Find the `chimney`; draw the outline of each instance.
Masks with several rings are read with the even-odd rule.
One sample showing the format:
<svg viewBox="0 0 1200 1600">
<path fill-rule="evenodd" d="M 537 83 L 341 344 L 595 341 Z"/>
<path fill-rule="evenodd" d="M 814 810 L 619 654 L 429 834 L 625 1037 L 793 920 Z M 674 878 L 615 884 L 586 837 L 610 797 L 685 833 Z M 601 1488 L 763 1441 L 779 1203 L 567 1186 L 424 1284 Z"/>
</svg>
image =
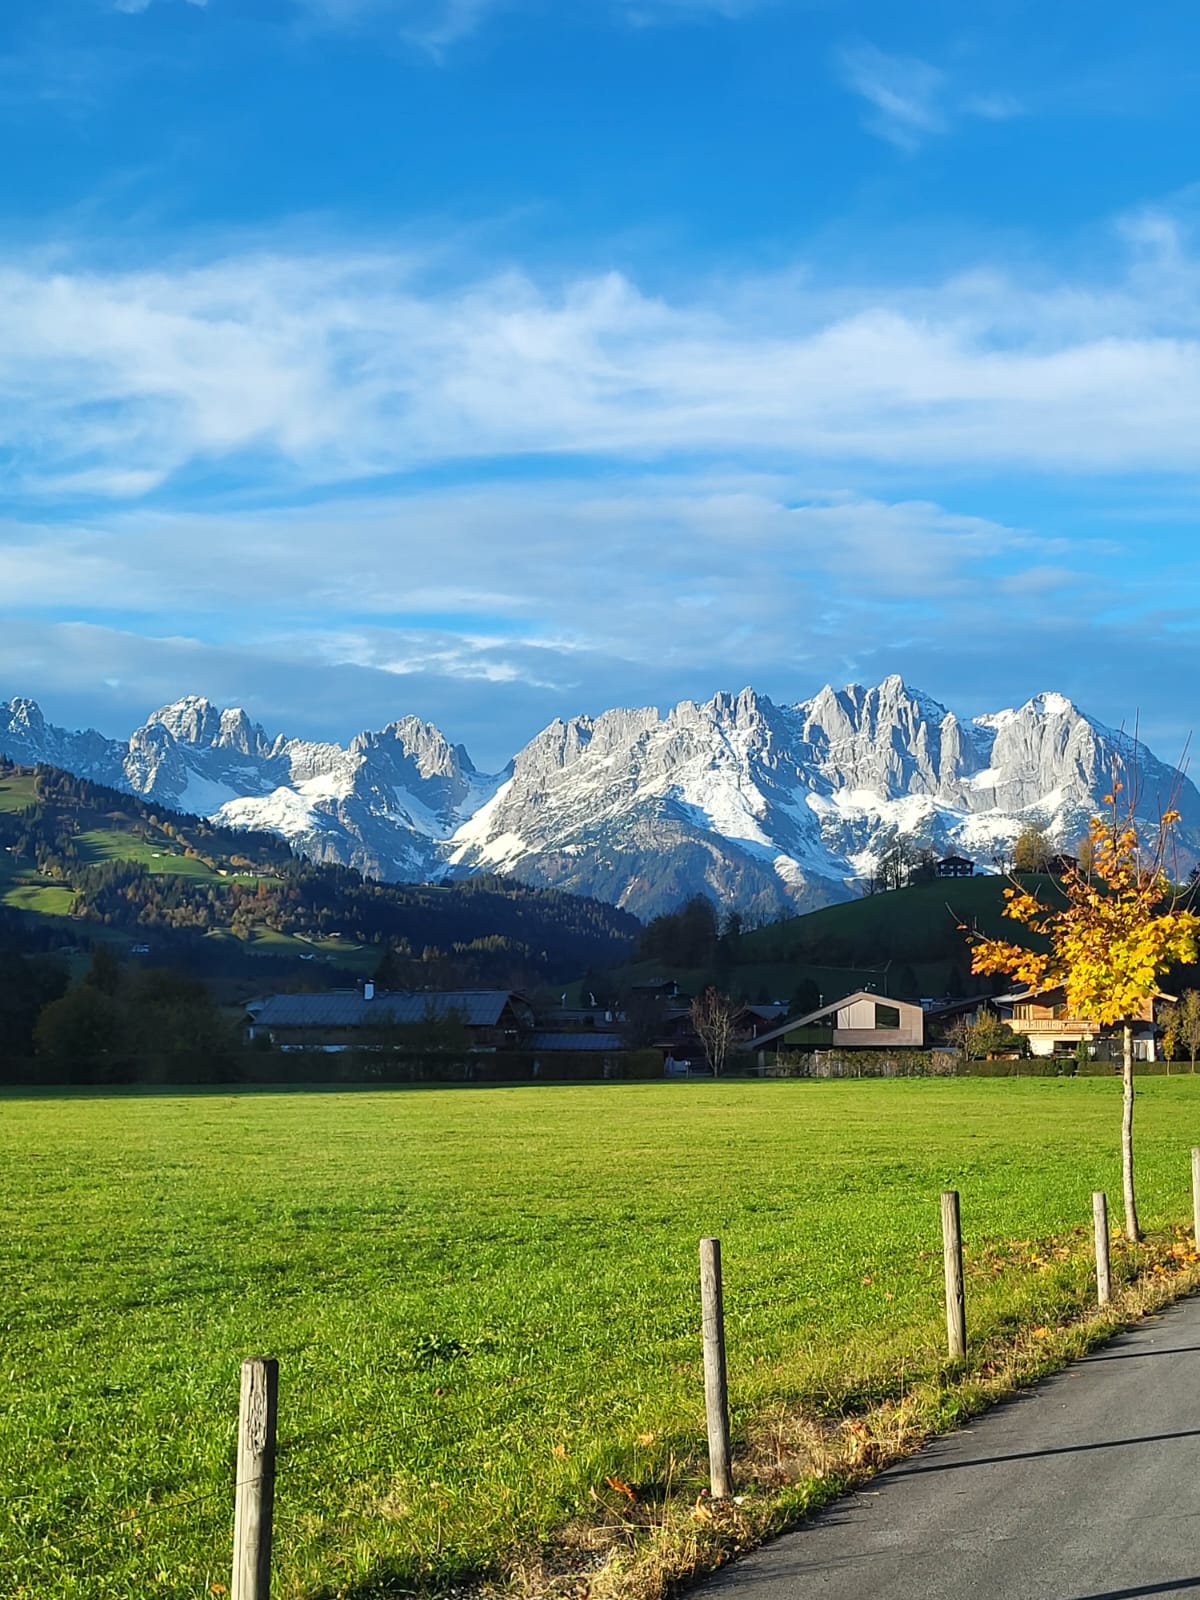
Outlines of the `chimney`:
<svg viewBox="0 0 1200 1600">
<path fill-rule="evenodd" d="M 375 992 L 375 986 L 373 981 L 368 980 L 364 982 L 363 991 L 363 997 L 364 1001 L 369 1001 L 373 1000 Z"/>
</svg>

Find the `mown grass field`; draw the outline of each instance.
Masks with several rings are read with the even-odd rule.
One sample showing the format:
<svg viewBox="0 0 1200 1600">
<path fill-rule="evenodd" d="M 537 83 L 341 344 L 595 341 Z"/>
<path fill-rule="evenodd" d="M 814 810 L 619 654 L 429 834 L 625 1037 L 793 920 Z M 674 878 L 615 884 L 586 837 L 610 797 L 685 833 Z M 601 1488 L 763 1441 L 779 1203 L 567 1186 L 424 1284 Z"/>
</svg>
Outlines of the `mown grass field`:
<svg viewBox="0 0 1200 1600">
<path fill-rule="evenodd" d="M 4 851 L 0 851 L 0 903 L 14 909 L 50 916 L 67 916 L 74 899 L 74 891 L 41 875 L 32 862 L 19 859 Z"/>
<path fill-rule="evenodd" d="M 116 860 L 136 862 L 152 874 L 169 874 L 203 880 L 219 881 L 217 873 L 202 859 L 185 855 L 182 849 L 166 848 L 162 842 L 142 839 L 124 830 L 104 828 L 94 828 L 80 832 L 77 843 L 81 858 L 94 863 Z"/>
<path fill-rule="evenodd" d="M 35 780 L 32 774 L 21 776 L 13 775 L 0 780 L 0 811 L 19 811 L 35 802 Z"/>
<path fill-rule="evenodd" d="M 0 1218 L 7 1276 L 0 1320 L 0 1595 L 28 1600 L 203 1596 L 228 1581 L 238 1365 L 247 1354 L 276 1354 L 282 1363 L 275 1600 L 436 1590 L 594 1510 L 607 1476 L 696 1496 L 704 1442 L 695 1255 L 703 1233 L 723 1238 L 734 1431 L 780 1401 L 824 1415 L 865 1404 L 941 1363 L 939 1190 L 962 1191 L 972 1338 L 1052 1321 L 1090 1295 L 1084 1231 L 1062 1258 L 1049 1241 L 1088 1227 L 1093 1188 L 1118 1195 L 1119 1084 L 1110 1080 L 912 1081 L 742 1082 L 477 1090 L 0 1099 Z M 1140 1191 L 1147 1225 L 1184 1221 L 1189 1209 L 1189 1146 L 1200 1141 L 1200 1078 L 1144 1080 L 1139 1091 Z"/>
</svg>

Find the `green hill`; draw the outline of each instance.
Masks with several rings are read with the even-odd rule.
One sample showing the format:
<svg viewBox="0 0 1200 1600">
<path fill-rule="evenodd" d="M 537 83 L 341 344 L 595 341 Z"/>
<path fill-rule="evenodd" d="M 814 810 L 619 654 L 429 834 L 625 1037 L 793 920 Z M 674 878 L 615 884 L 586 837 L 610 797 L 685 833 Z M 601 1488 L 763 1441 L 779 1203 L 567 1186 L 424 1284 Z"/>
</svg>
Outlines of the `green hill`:
<svg viewBox="0 0 1200 1600">
<path fill-rule="evenodd" d="M 296 979 L 318 988 L 347 970 L 372 973 L 387 954 L 391 981 L 416 988 L 492 984 L 517 986 L 611 964 L 632 952 L 641 924 L 620 909 L 582 897 L 485 877 L 438 885 L 377 884 L 349 868 L 306 861 L 275 835 L 228 831 L 48 767 L 22 769 L 3 762 L 0 766 L 0 916 L 9 926 L 9 943 L 33 949 L 103 938 L 160 961 L 209 975 L 238 971 L 260 984 Z"/>
<path fill-rule="evenodd" d="M 1010 880 L 997 876 L 979 876 L 968 879 L 937 880 L 836 905 L 749 932 L 739 940 L 738 964 L 801 967 L 829 972 L 847 968 L 892 977 L 890 992 L 909 998 L 970 988 L 970 952 L 963 926 L 994 936 L 1005 933 L 1004 894 Z M 1038 876 L 1025 880 L 1047 904 L 1059 892 L 1054 878 Z"/>
<path fill-rule="evenodd" d="M 655 978 L 674 978 L 687 993 L 696 993 L 709 982 L 747 1001 L 779 1000 L 805 1010 L 859 988 L 871 987 L 889 995 L 912 999 L 994 992 L 991 980 L 976 979 L 970 972 L 970 949 L 962 924 L 995 936 L 1008 927 L 1002 914 L 1007 878 L 978 876 L 970 879 L 938 880 L 838 904 L 750 931 L 713 937 L 706 960 L 673 961 L 660 955 L 627 964 L 608 976 L 609 987 L 618 993 Z M 1025 880 L 1047 901 L 1058 892 L 1054 878 L 1038 876 Z"/>
</svg>

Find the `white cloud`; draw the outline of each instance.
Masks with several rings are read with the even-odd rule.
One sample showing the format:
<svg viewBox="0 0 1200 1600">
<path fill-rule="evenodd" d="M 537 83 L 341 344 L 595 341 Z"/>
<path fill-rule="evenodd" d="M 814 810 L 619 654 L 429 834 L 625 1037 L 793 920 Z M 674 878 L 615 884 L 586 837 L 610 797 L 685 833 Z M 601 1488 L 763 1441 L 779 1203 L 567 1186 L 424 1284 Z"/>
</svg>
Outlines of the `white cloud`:
<svg viewBox="0 0 1200 1600">
<path fill-rule="evenodd" d="M 577 636 L 641 655 L 652 639 L 642 622 L 673 608 L 685 572 L 684 597 L 741 583 L 746 597 L 723 602 L 727 616 L 747 619 L 782 601 L 770 595 L 778 580 L 835 593 L 849 570 L 858 596 L 903 603 L 953 593 L 965 567 L 1059 558 L 1062 544 L 923 502 L 889 503 L 842 491 L 816 492 L 772 475 L 691 473 L 685 476 L 640 476 L 597 483 L 574 477 L 532 483 L 486 484 L 288 509 L 196 513 L 141 511 L 67 523 L 0 523 L 0 590 L 10 606 L 221 617 L 261 613 L 261 594 L 270 589 L 273 617 L 393 617 L 480 618 L 480 629 L 462 621 L 454 637 L 553 639 L 558 647 Z"/>
<path fill-rule="evenodd" d="M 0 259 L 0 419 L 10 454 L 10 490 L 32 495 L 102 494 L 129 499 L 181 473 L 221 469 L 261 487 L 327 484 L 502 457 L 577 455 L 648 462 L 686 453 L 797 465 L 809 461 L 1099 472 L 1195 470 L 1195 417 L 1200 409 L 1200 271 L 1179 230 L 1145 215 L 1132 228 L 1130 259 L 1105 277 L 1020 280 L 992 268 L 922 285 L 819 290 L 798 275 L 655 298 L 618 273 L 547 283 L 515 271 L 452 284 L 439 257 L 435 277 L 417 257 L 387 254 L 241 255 L 190 267 L 105 272 Z"/>
<path fill-rule="evenodd" d="M 960 92 L 945 72 L 921 58 L 889 54 L 867 41 L 843 47 L 835 62 L 844 85 L 868 103 L 867 128 L 910 155 L 931 137 L 948 133 L 955 122 L 965 116 L 991 121 L 1004 121 L 1023 114 L 1023 107 L 1016 97 L 1000 91 Z"/>
<path fill-rule="evenodd" d="M 153 0 L 113 0 L 114 9 L 120 12 L 134 15 L 143 13 L 153 4 Z M 202 9 L 207 6 L 209 0 L 185 0 L 189 5 Z"/>
<path fill-rule="evenodd" d="M 497 766 L 551 717 L 623 704 L 668 703 L 750 683 L 779 700 L 801 699 L 827 680 L 876 680 L 894 669 L 960 709 L 981 710 L 1054 686 L 1114 722 L 1141 704 L 1148 734 L 1179 740 L 1164 716 L 1162 686 L 1200 674 L 1200 576 L 1187 563 L 1176 569 L 1154 543 L 1050 537 L 920 500 L 890 501 L 762 472 L 680 472 L 477 484 L 382 497 L 348 497 L 305 507 L 195 513 L 127 510 L 73 523 L 0 524 L 0 697 L 31 692 L 59 719 L 127 731 L 150 707 L 189 691 L 243 704 L 274 729 L 340 738 L 410 711 L 437 721 L 486 765 Z M 1071 628 L 1087 629 L 1083 647 L 1070 650 Z M 47 621 L 46 616 L 87 615 L 89 623 Z"/>
<path fill-rule="evenodd" d="M 846 86 L 866 100 L 873 110 L 868 127 L 907 152 L 916 149 L 926 136 L 944 131 L 947 125 L 941 102 L 946 81 L 943 73 L 923 60 L 887 54 L 868 42 L 845 48 L 840 57 L 840 68 Z"/>
</svg>

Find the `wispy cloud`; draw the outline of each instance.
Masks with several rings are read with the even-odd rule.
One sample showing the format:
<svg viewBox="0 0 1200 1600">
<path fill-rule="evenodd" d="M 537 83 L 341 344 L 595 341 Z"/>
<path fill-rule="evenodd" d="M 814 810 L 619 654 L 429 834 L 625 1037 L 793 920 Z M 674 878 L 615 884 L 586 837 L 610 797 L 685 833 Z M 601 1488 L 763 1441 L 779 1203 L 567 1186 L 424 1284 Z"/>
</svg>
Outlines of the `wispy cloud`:
<svg viewBox="0 0 1200 1600">
<path fill-rule="evenodd" d="M 868 102 L 872 109 L 867 126 L 905 151 L 915 150 L 927 136 L 945 131 L 947 121 L 941 104 L 946 80 L 942 71 L 917 58 L 889 55 L 868 42 L 844 48 L 838 61 L 845 86 Z"/>
<path fill-rule="evenodd" d="M 304 16 L 323 27 L 384 29 L 437 55 L 471 35 L 498 13 L 532 8 L 533 0 L 292 0 Z M 578 0 L 583 9 L 637 26 L 683 22 L 705 16 L 736 20 L 770 5 L 774 0 Z M 132 4 L 143 6 L 151 0 L 131 0 Z"/>
<path fill-rule="evenodd" d="M 116 11 L 128 14 L 135 15 L 143 13 L 149 9 L 155 0 L 112 0 L 113 7 Z M 186 3 L 201 9 L 207 6 L 209 0 L 186 0 Z"/>
<path fill-rule="evenodd" d="M 211 471 L 276 489 L 369 480 L 435 466 L 464 471 L 489 460 L 585 455 L 601 460 L 666 460 L 681 452 L 798 463 L 829 460 L 1110 473 L 1128 469 L 1193 472 L 1200 397 L 1200 267 L 1178 231 L 1141 219 L 1125 264 L 1102 278 L 1022 281 L 992 268 L 919 285 L 821 291 L 795 276 L 664 299 L 616 273 L 547 283 L 515 271 L 450 285 L 417 257 L 387 254 L 241 255 L 188 267 L 103 272 L 0 259 L 0 422 L 8 445 L 10 494 L 134 497 L 187 472 L 194 483 Z"/>
<path fill-rule="evenodd" d="M 844 47 L 836 58 L 839 74 L 846 87 L 866 101 L 869 108 L 866 124 L 870 130 L 907 153 L 913 153 L 930 137 L 947 133 L 957 118 L 974 117 L 992 121 L 1005 120 L 1023 113 L 1017 98 L 1001 92 L 962 92 L 943 70 L 920 58 L 890 54 L 866 41 Z"/>
<path fill-rule="evenodd" d="M 772 475 L 679 473 L 590 482 L 576 477 L 330 502 L 302 509 L 206 514 L 122 513 L 70 525 L 0 524 L 0 591 L 9 620 L 0 628 L 0 683 L 8 693 L 79 684 L 94 661 L 93 682 L 116 677 L 129 717 L 187 689 L 245 699 L 250 684 L 255 713 L 295 731 L 347 735 L 373 719 L 415 708 L 473 742 L 480 760 L 499 762 L 552 715 L 622 703 L 665 702 L 751 682 L 780 699 L 799 699 L 828 675 L 862 670 L 866 640 L 870 671 L 890 671 L 899 639 L 914 649 L 948 648 L 961 630 L 996 635 L 983 624 L 999 587 L 1025 571 L 1069 570 L 1073 606 L 1088 607 L 1098 586 L 1084 555 L 1051 538 L 921 501 L 890 502 L 846 491 L 817 492 Z M 1061 619 L 1062 585 L 1031 584 L 1001 634 L 1004 645 Z M 68 627 L 20 622 L 50 608 L 90 619 Z M 332 687 L 353 680 L 359 694 L 336 706 Z M 1094 548 L 1090 565 L 1098 570 L 1110 550 Z M 478 692 L 487 684 L 489 713 L 482 717 Z"/>
<path fill-rule="evenodd" d="M 301 14 L 310 21 L 325 27 L 360 29 L 368 27 L 389 30 L 397 37 L 437 54 L 471 34 L 493 13 L 513 0 L 293 0 Z"/>
<path fill-rule="evenodd" d="M 610 9 L 622 14 L 635 25 L 659 24 L 708 16 L 736 20 L 766 9 L 779 0 L 609 0 Z"/>
</svg>

